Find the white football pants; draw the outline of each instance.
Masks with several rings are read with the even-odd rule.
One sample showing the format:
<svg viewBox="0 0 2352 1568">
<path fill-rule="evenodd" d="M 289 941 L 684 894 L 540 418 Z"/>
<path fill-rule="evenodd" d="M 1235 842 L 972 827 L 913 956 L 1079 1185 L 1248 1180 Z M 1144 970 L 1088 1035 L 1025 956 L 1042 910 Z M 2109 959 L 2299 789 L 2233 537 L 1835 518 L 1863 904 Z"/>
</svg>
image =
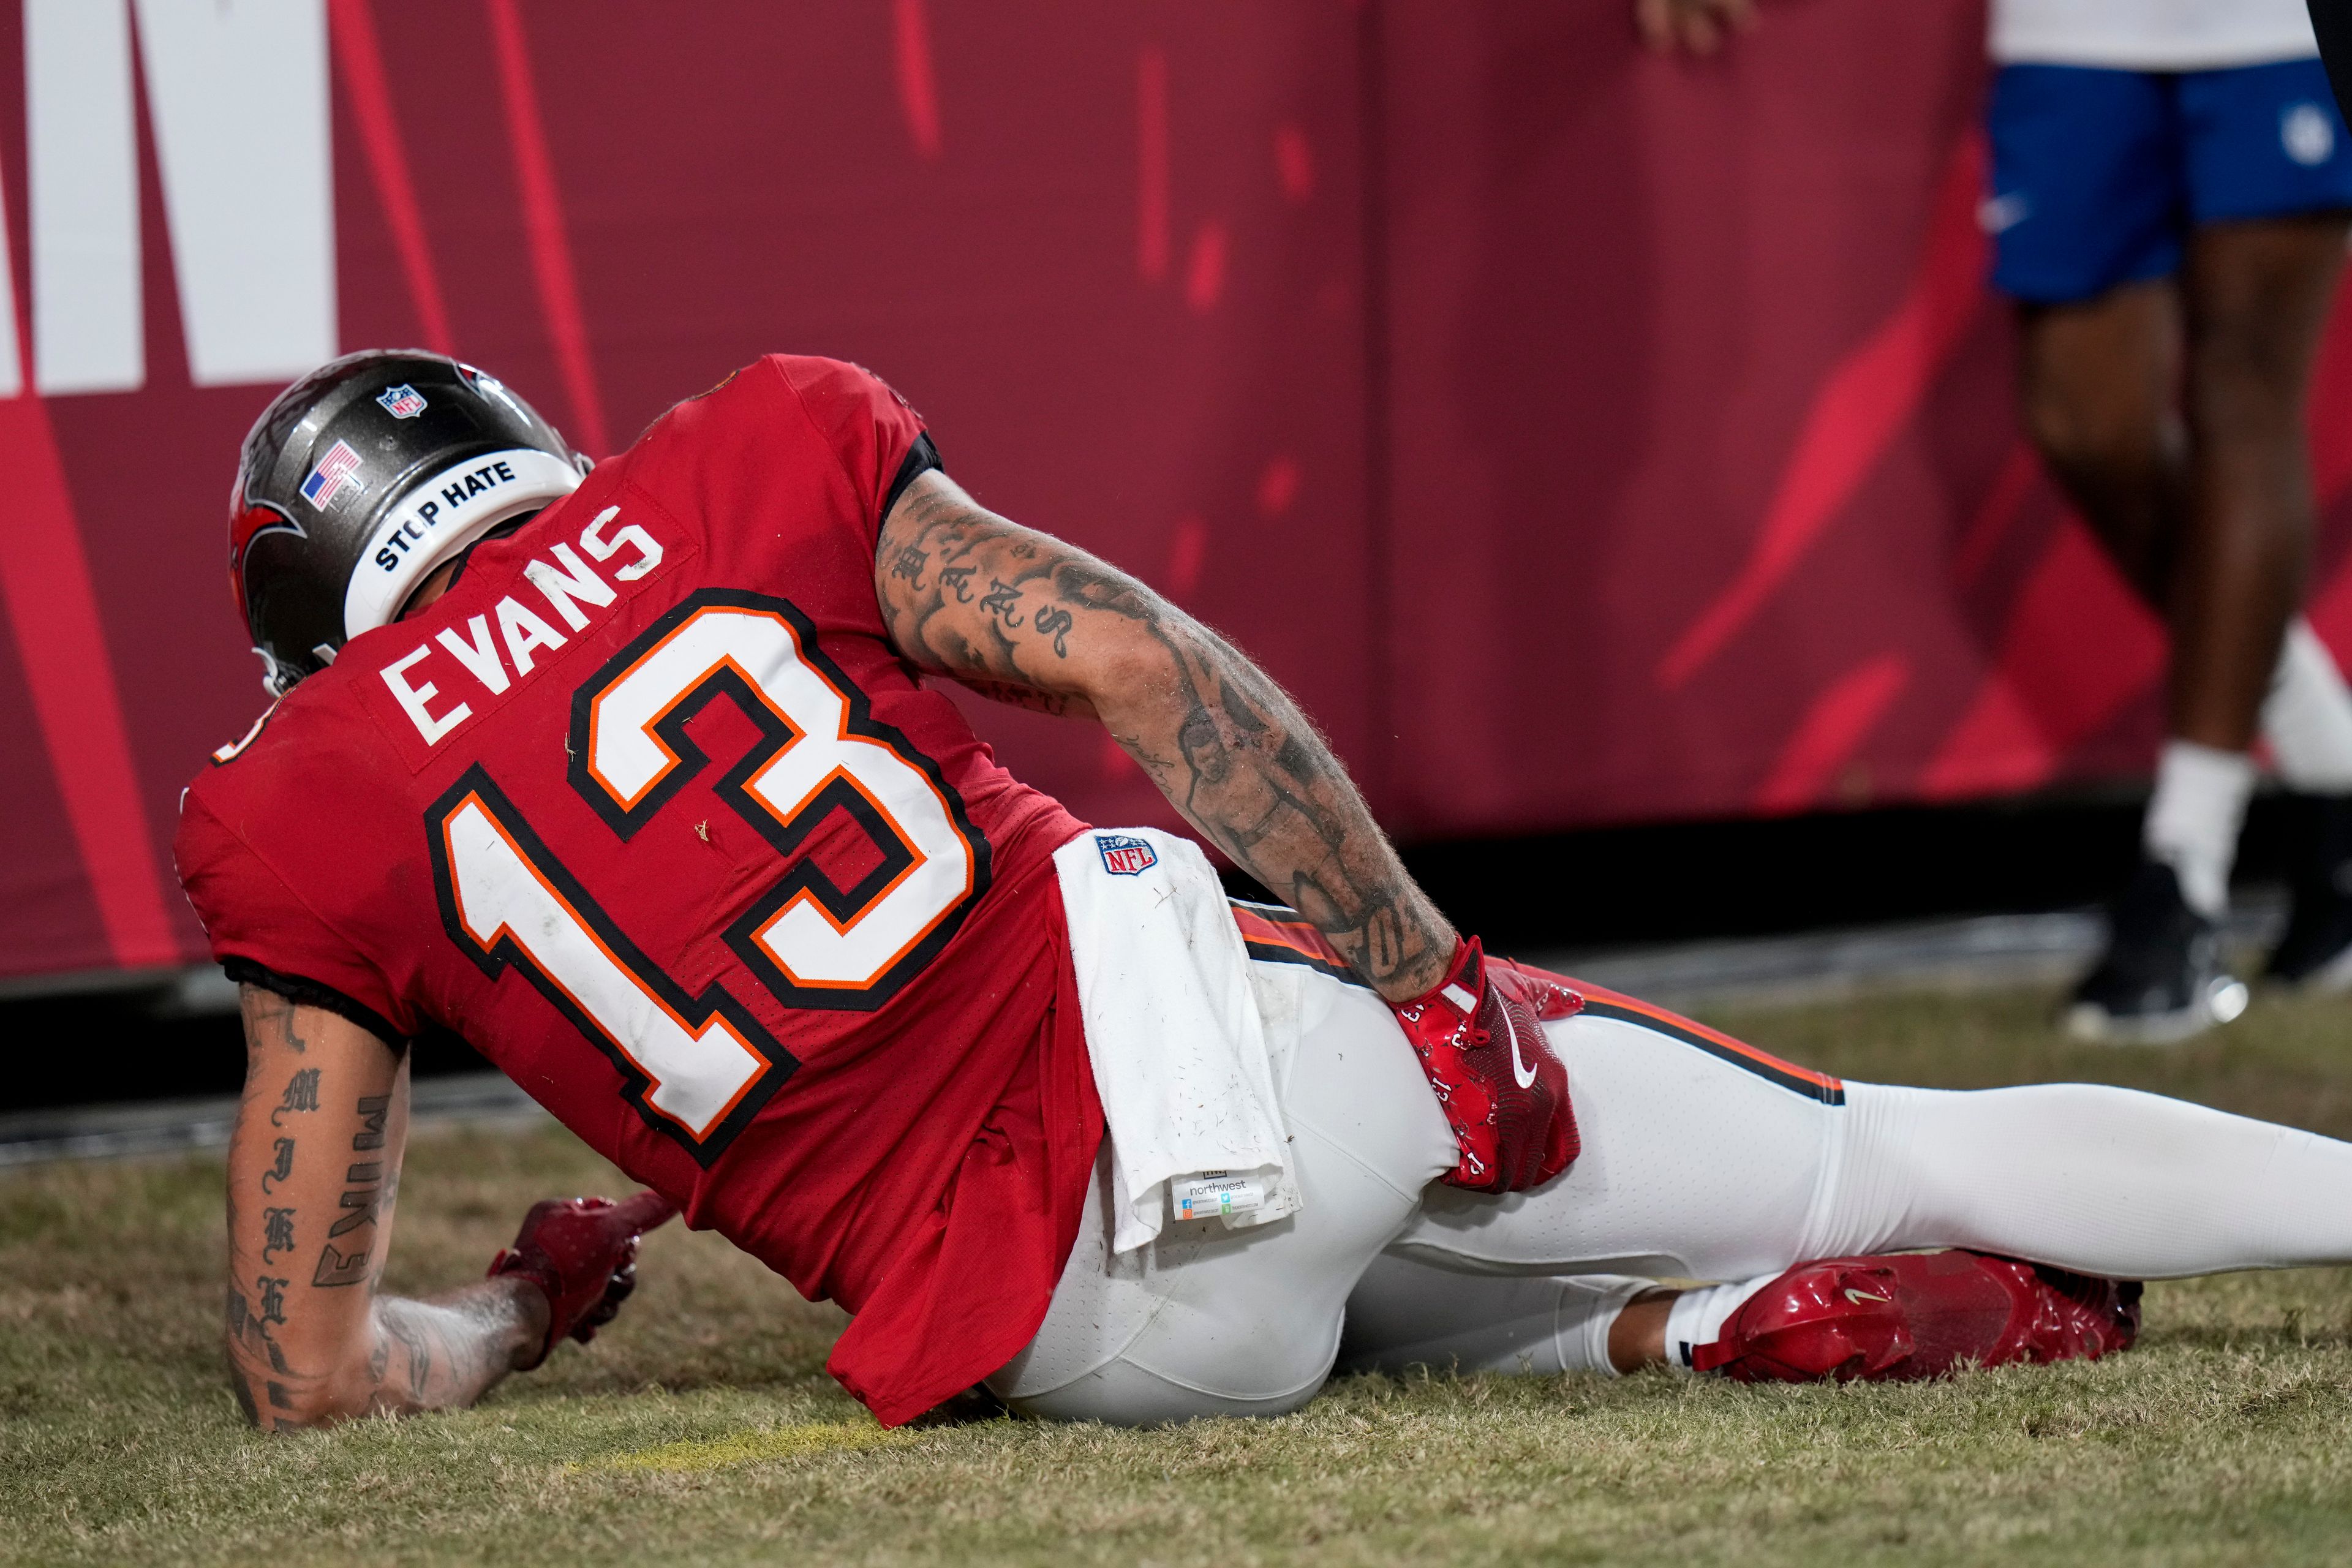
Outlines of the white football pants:
<svg viewBox="0 0 2352 1568">
<path fill-rule="evenodd" d="M 1526 1277 L 1601 1274 L 1741 1281 L 1819 1258 L 1944 1246 L 1971 1247 L 2120 1279 L 2352 1261 L 2352 1144 L 2132 1090 L 2082 1084 L 1945 1092 L 1848 1082 L 1841 1097 L 1662 1024 L 1585 1013 L 1549 1027 L 1571 1088 L 1583 1152 L 1564 1175 L 1537 1191 L 1489 1198 L 1433 1183 L 1455 1160 L 1454 1142 L 1403 1035 L 1376 994 L 1298 965 L 1252 963 L 1270 1024 L 1296 1042 L 1280 1087 L 1305 1205 L 1297 1215 L 1234 1231 L 1214 1220 L 1171 1224 L 1152 1246 L 1113 1258 L 1100 1166 L 1088 1216 L 1035 1340 L 989 1384 L 1017 1410 L 1038 1416 L 1142 1426 L 1211 1415 L 1283 1414 L 1311 1399 L 1333 1367 L 1351 1312 L 1350 1364 L 1443 1360 L 1449 1345 L 1464 1365 L 1592 1365 L 1591 1349 L 1545 1342 L 1561 1304 L 1631 1288 Z"/>
</svg>

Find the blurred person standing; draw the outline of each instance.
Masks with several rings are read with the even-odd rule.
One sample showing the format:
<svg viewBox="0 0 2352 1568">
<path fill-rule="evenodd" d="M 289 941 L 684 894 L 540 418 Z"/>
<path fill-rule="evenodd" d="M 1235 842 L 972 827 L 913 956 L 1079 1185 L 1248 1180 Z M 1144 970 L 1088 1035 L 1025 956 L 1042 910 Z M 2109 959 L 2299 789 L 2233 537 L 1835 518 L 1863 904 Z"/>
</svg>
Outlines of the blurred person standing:
<svg viewBox="0 0 2352 1568">
<path fill-rule="evenodd" d="M 2278 982 L 2352 990 L 2352 696 L 2335 660 L 2302 616 L 2314 518 L 2304 418 L 2307 386 L 2352 220 L 2352 145 L 2332 98 L 2303 0 L 1992 0 L 1990 192 L 1981 213 L 1996 248 L 1992 281 L 2018 310 L 2021 421 L 2053 478 L 2170 633 L 2167 735 L 2143 826 L 2141 864 L 2114 903 L 2107 951 L 2076 988 L 2066 1021 L 2081 1037 L 2155 1044 L 2180 1040 L 2237 1016 L 2247 996 L 2219 952 L 2232 860 L 2256 774 L 2252 742 L 2265 736 L 2284 786 L 2310 798 L 2288 929 L 2266 965 Z M 1707 53 L 1756 20 L 1751 0 L 1636 0 L 1636 23 L 1654 47 Z"/>
</svg>

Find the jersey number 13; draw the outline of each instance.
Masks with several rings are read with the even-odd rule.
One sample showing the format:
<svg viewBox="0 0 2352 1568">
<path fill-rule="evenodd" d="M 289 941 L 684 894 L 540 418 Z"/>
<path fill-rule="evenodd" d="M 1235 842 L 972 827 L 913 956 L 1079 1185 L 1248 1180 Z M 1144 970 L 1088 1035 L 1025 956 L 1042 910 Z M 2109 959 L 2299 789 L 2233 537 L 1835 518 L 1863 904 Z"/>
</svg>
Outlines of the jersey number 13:
<svg viewBox="0 0 2352 1568">
<path fill-rule="evenodd" d="M 686 732 L 688 721 L 722 694 L 760 731 L 760 740 L 712 785 L 714 794 L 767 840 L 778 861 L 772 879 L 720 936 L 758 982 L 786 1007 L 866 1011 L 880 1006 L 939 952 L 988 883 L 990 848 L 934 764 L 891 728 L 870 720 L 865 697 L 817 648 L 812 626 L 787 601 L 747 593 L 705 589 L 667 613 L 575 690 L 568 735 L 570 784 L 624 844 L 635 838 L 710 761 Z M 550 849 L 478 763 L 434 805 L 426 824 L 445 928 L 488 974 L 514 965 L 619 1067 L 640 1113 L 709 1164 L 794 1068 L 793 1058 L 719 981 L 692 996 L 635 942 Z M 835 813 L 845 813 L 869 838 L 879 860 L 845 888 L 801 850 Z M 633 879 L 693 876 L 694 867 L 632 858 Z"/>
</svg>

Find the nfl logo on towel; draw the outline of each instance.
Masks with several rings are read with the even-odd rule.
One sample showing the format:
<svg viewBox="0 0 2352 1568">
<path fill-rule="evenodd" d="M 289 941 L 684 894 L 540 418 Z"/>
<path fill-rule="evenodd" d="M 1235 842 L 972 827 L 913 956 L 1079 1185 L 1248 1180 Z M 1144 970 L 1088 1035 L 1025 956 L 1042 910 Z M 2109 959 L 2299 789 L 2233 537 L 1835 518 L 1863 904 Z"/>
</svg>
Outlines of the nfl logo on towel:
<svg viewBox="0 0 2352 1568">
<path fill-rule="evenodd" d="M 345 486 L 358 484 L 357 471 L 362 462 L 359 455 L 343 441 L 338 440 L 301 485 L 300 495 L 314 507 L 323 511 Z"/>
<path fill-rule="evenodd" d="M 378 395 L 376 401 L 396 419 L 413 418 L 423 412 L 427 405 L 426 400 L 409 384 L 404 384 L 388 387 Z"/>
<path fill-rule="evenodd" d="M 1149 843 L 1138 838 L 1108 834 L 1097 834 L 1096 842 L 1106 870 L 1114 875 L 1137 875 L 1156 864 L 1157 854 Z"/>
</svg>

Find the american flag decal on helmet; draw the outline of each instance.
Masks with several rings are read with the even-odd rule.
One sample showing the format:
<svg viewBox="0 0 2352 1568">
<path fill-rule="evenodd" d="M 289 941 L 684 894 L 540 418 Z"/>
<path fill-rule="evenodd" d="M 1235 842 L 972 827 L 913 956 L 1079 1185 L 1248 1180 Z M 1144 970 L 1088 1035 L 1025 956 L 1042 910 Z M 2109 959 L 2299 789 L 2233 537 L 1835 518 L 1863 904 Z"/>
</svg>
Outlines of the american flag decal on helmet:
<svg viewBox="0 0 2352 1568">
<path fill-rule="evenodd" d="M 345 486 L 358 484 L 357 472 L 361 463 L 360 456 L 343 441 L 339 439 L 299 487 L 303 499 L 320 510 L 324 510 Z"/>
</svg>

